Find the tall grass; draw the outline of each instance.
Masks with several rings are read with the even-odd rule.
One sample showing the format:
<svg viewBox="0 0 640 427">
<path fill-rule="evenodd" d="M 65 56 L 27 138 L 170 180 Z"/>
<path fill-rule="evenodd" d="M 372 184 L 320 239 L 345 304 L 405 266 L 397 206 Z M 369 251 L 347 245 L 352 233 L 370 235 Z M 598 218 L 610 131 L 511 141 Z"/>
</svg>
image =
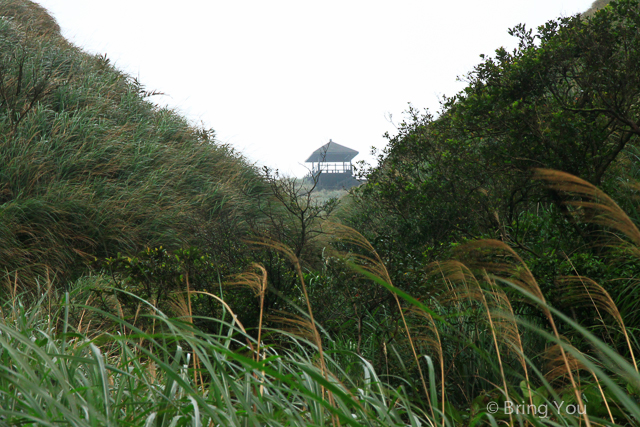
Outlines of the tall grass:
<svg viewBox="0 0 640 427">
<path fill-rule="evenodd" d="M 329 336 L 314 319 L 320 307 L 312 305 L 309 292 L 324 283 L 308 281 L 297 257 L 282 244 L 264 240 L 258 244 L 281 253 L 288 260 L 297 282 L 288 296 L 297 313 L 267 312 L 264 299 L 270 289 L 267 270 L 257 263 L 230 282 L 252 289 L 259 300 L 257 330 L 245 330 L 231 303 L 221 296 L 191 288 L 194 278 L 185 274 L 184 289 L 175 290 L 164 313 L 157 305 L 119 288 L 103 276 L 84 276 L 86 260 L 138 251 L 148 245 L 178 246 L 198 241 L 213 251 L 236 250 L 250 222 L 261 223 L 255 197 L 263 195 L 264 185 L 241 156 L 215 141 L 213 133 L 193 126 L 171 111 L 155 107 L 145 99 L 154 94 L 112 67 L 106 58 L 84 54 L 61 38 L 57 24 L 40 8 L 26 1 L 0 0 L 0 174 L 0 269 L 4 288 L 0 296 L 0 425 L 145 426 L 354 425 L 388 426 L 517 425 L 638 425 L 640 420 L 637 330 L 628 329 L 625 313 L 633 315 L 635 302 L 626 297 L 617 303 L 604 286 L 579 275 L 558 278 L 555 287 L 565 294 L 564 306 L 593 311 L 597 328 L 588 328 L 550 303 L 530 269 L 513 249 L 500 241 L 486 240 L 461 247 L 456 260 L 432 265 L 415 288 L 421 294 L 412 296 L 395 286 L 383 259 L 360 233 L 339 225 L 333 230 L 343 252 L 336 254 L 367 281 L 357 292 L 380 286 L 387 290 L 390 302 L 370 311 L 354 306 L 358 323 L 344 326 L 343 333 Z M 568 209 L 576 218 L 613 231 L 617 242 L 636 263 L 640 256 L 640 230 L 610 197 L 583 180 L 555 171 L 537 171 L 536 177 L 570 198 Z M 195 298 L 208 298 L 222 306 L 220 318 L 194 316 L 192 303 Z M 122 307 L 124 298 L 136 301 L 134 314 Z M 352 275 L 339 278 L 347 288 L 356 280 Z M 209 323 L 208 333 L 193 326 L 200 321 Z"/>
<path fill-rule="evenodd" d="M 433 265 L 422 286 L 425 292 L 417 299 L 394 287 L 375 252 L 354 229 L 338 235 L 341 245 L 352 244 L 352 253 L 345 255 L 353 267 L 367 278 L 381 285 L 404 303 L 395 317 L 401 325 L 404 311 L 409 326 L 404 336 L 405 348 L 392 365 L 410 383 L 411 397 L 416 400 L 420 394 L 429 396 L 425 408 L 434 424 L 504 423 L 510 425 L 638 425 L 640 408 L 638 394 L 639 379 L 636 358 L 638 344 L 634 330 L 629 330 L 614 300 L 604 288 L 593 280 L 579 276 L 557 278 L 555 289 L 565 296 L 562 306 L 592 311 L 598 327 L 589 329 L 548 302 L 535 277 L 515 251 L 503 242 L 492 240 L 474 242 L 458 248 L 457 260 Z M 567 196 L 569 211 L 575 218 L 608 228 L 618 234 L 602 233 L 608 237 L 605 243 L 623 247 L 637 261 L 639 229 L 611 198 L 587 182 L 564 173 L 539 170 L 536 177 Z M 423 372 L 428 372 L 429 386 L 420 379 Z M 417 349 L 420 359 L 408 362 Z M 400 348 L 404 340 L 394 340 L 394 348 Z M 494 404 L 495 411 L 490 411 L 488 404 Z"/>
<path fill-rule="evenodd" d="M 89 289 L 78 286 L 71 292 L 56 296 L 55 290 L 44 291 L 37 304 L 26 304 L 21 295 L 16 295 L 2 309 L 0 323 L 0 422 L 9 425 L 123 425 L 140 426 L 325 425 L 334 423 L 338 425 L 425 425 L 424 419 L 403 393 L 383 385 L 369 363 L 361 359 L 360 368 L 367 381 L 356 385 L 329 356 L 324 355 L 332 374 L 328 374 L 317 364 L 317 345 L 282 331 L 270 331 L 291 342 L 289 348 L 261 347 L 261 358 L 256 358 L 247 343 L 257 350 L 259 344 L 234 321 L 232 313 L 226 319 L 210 319 L 219 325 L 219 334 L 205 334 L 180 319 L 171 319 L 155 309 L 150 315 L 156 323 L 154 332 L 141 330 L 118 316 L 85 304 Z M 323 393 L 323 389 L 330 391 L 333 397 L 331 404 Z M 195 356 L 199 359 L 198 369 L 191 362 Z M 195 381 L 194 368 L 202 381 Z"/>
<path fill-rule="evenodd" d="M 213 132 L 193 125 L 173 111 L 155 106 L 148 98 L 149 94 L 140 83 L 117 70 L 106 57 L 89 55 L 72 46 L 61 37 L 54 21 L 38 6 L 26 0 L 0 1 L 0 160 L 0 271 L 19 272 L 19 280 L 27 283 L 48 270 L 72 279 L 86 271 L 85 262 L 96 257 L 114 256 L 119 252 L 133 254 L 149 246 L 180 247 L 184 245 L 210 244 L 212 252 L 221 246 L 219 229 L 235 230 L 232 240 L 237 242 L 248 229 L 247 222 L 257 215 L 256 196 L 266 190 L 253 167 L 233 149 L 216 141 Z M 45 22 L 49 25 L 39 27 L 33 22 Z"/>
<path fill-rule="evenodd" d="M 287 254 L 299 275 L 302 306 L 298 314 L 261 312 L 258 331 L 246 331 L 231 307 L 221 297 L 188 288 L 173 293 L 177 316 L 172 318 L 141 298 L 135 316 L 123 313 L 118 299 L 136 296 L 110 286 L 106 277 L 87 277 L 74 284 L 69 292 L 61 293 L 48 281 L 35 292 L 20 294 L 19 280 L 5 283 L 8 297 L 0 312 L 0 422 L 10 425 L 129 425 L 133 426 L 328 425 L 381 425 L 441 426 L 464 425 L 638 425 L 640 379 L 635 358 L 637 343 L 610 295 L 596 283 L 581 277 L 561 278 L 557 284 L 575 306 L 591 307 L 609 334 L 623 337 L 627 352 L 619 352 L 599 336 L 547 302 L 531 272 L 514 251 L 500 241 L 476 242 L 460 249 L 459 260 L 434 265 L 424 284 L 441 283 L 442 291 L 419 300 L 394 287 L 376 250 L 354 230 L 336 227 L 343 248 L 353 245 L 354 251 L 342 254 L 354 270 L 391 293 L 397 315 L 398 334 L 392 339 L 380 339 L 378 327 L 395 313 L 363 317 L 364 339 L 356 345 L 350 335 L 330 337 L 314 320 L 303 273 L 294 254 L 275 242 L 260 242 Z M 608 225 L 628 236 L 632 255 L 637 231 L 612 200 L 590 185 L 567 175 L 541 171 L 539 176 L 563 191 L 581 191 L 582 199 L 574 206 L 592 222 Z M 196 328 L 189 301 L 196 296 L 211 298 L 223 306 L 222 317 L 205 319 L 216 326 L 205 332 Z M 262 308 L 269 279 L 261 266 L 254 265 L 231 283 L 253 289 Z M 383 347 L 383 368 L 374 368 L 375 347 Z M 514 309 L 526 305 L 532 310 Z M 35 294 L 40 299 L 27 302 Z"/>
</svg>

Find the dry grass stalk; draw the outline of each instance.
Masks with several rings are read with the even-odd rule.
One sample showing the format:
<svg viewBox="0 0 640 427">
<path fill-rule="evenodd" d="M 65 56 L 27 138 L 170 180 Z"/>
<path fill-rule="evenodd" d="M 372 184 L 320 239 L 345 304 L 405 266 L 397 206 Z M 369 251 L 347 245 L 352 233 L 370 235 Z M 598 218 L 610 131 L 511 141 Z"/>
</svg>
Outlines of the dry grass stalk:
<svg viewBox="0 0 640 427">
<path fill-rule="evenodd" d="M 436 353 L 440 365 L 441 383 L 441 399 L 442 413 L 445 414 L 445 404 L 446 400 L 445 389 L 445 378 L 444 355 L 441 338 L 436 324 L 431 314 L 423 311 L 416 307 L 412 307 L 409 311 L 426 320 L 426 326 L 418 326 L 427 329 L 427 334 L 418 334 L 414 335 L 414 340 L 417 342 L 423 342 Z M 384 347 L 385 360 L 386 358 L 386 344 Z"/>
<path fill-rule="evenodd" d="M 439 265 L 442 276 L 452 285 L 457 283 L 462 286 L 453 286 L 453 299 L 458 298 L 468 299 L 471 301 L 480 301 L 484 307 L 496 352 L 501 375 L 504 396 L 508 400 L 509 394 L 497 333 L 497 329 L 492 313 L 489 302 L 486 297 L 485 292 L 478 280 L 468 267 L 456 260 L 442 263 Z M 492 279 L 487 274 L 483 269 L 483 274 L 485 282 L 491 285 L 495 285 Z M 510 423 L 513 424 L 513 420 L 510 413 Z M 452 298 L 447 298 L 450 302 Z"/>
<path fill-rule="evenodd" d="M 530 385 L 530 380 L 522 342 L 515 315 L 509 299 L 505 292 L 492 280 L 490 284 L 496 306 L 493 313 L 499 333 L 503 341 L 507 343 L 509 348 L 513 348 L 516 354 L 525 375 L 529 400 L 530 404 L 533 405 L 533 396 Z"/>
<path fill-rule="evenodd" d="M 77 329 L 78 333 L 82 333 L 83 320 L 88 310 L 84 309 L 83 309 L 79 320 L 78 323 Z M 89 306 L 92 302 L 94 298 L 94 295 L 90 295 L 86 300 L 84 304 L 85 306 Z M 88 331 L 89 325 L 87 325 L 86 331 Z M 90 325 L 91 321 L 89 321 Z"/>
<path fill-rule="evenodd" d="M 193 315 L 191 303 L 191 297 L 190 286 L 187 272 L 185 276 L 186 280 L 186 292 L 176 292 L 170 303 L 170 305 L 179 316 L 185 318 L 189 323 L 193 323 Z M 198 384 L 198 372 L 200 372 L 199 360 L 194 348 L 192 351 L 193 355 L 193 371 L 195 388 L 197 388 Z M 183 295 L 184 293 L 188 296 L 186 301 Z M 200 374 L 200 381 L 202 384 L 202 377 Z"/>
<path fill-rule="evenodd" d="M 638 372 L 638 368 L 635 357 L 626 326 L 617 306 L 608 292 L 603 287 L 593 280 L 582 276 L 570 276 L 562 277 L 559 281 L 563 286 L 564 292 L 562 301 L 571 306 L 594 306 L 603 325 L 606 325 L 599 310 L 601 310 L 607 313 L 613 317 L 617 323 L 625 337 L 636 372 Z"/>
<path fill-rule="evenodd" d="M 226 283 L 229 286 L 242 286 L 247 287 L 253 291 L 255 295 L 260 297 L 260 309 L 256 356 L 256 362 L 259 358 L 263 322 L 264 308 L 264 301 L 267 288 L 267 271 L 263 266 L 257 263 L 253 263 L 248 271 L 235 276 L 233 281 Z M 256 274 L 255 269 L 260 272 Z"/>
<path fill-rule="evenodd" d="M 193 321 L 191 320 L 191 313 L 189 309 L 188 303 L 184 297 L 185 291 L 180 291 L 172 293 L 171 297 L 168 304 L 172 311 L 179 317 L 183 318 L 189 322 Z"/>
<path fill-rule="evenodd" d="M 560 341 L 560 335 L 545 298 L 536 280 L 526 264 L 514 250 L 502 241 L 488 239 L 474 242 L 464 246 L 459 250 L 462 256 L 469 259 L 469 265 L 485 271 L 494 277 L 506 280 L 533 296 L 539 301 L 538 305 L 549 322 L 556 340 Z M 573 376 L 568 357 L 563 347 L 559 345 L 559 350 L 572 386 L 581 413 L 585 414 L 584 419 L 587 427 L 592 426 L 586 414 L 585 406 L 579 389 Z"/>
<path fill-rule="evenodd" d="M 566 384 L 565 377 L 568 377 L 570 372 L 577 372 L 581 370 L 588 370 L 577 358 L 563 351 L 564 347 L 570 346 L 574 351 L 578 351 L 563 339 L 565 345 L 555 344 L 548 347 L 545 351 L 544 355 L 546 360 L 547 360 L 546 367 L 545 379 L 551 383 L 558 382 L 562 384 Z M 566 359 L 569 363 L 564 363 Z"/>
<path fill-rule="evenodd" d="M 294 267 L 302 288 L 306 303 L 310 322 L 314 336 L 313 342 L 317 343 L 321 366 L 321 370 L 323 375 L 327 381 L 329 380 L 323 350 L 321 336 L 315 322 L 311 305 L 303 275 L 298 257 L 293 253 L 289 247 L 281 243 L 265 237 L 259 240 L 255 240 L 248 243 L 273 249 L 285 255 L 290 261 Z M 331 392 L 327 392 L 330 405 L 335 406 L 334 398 Z M 332 423 L 340 425 L 340 423 L 336 416 L 332 414 Z M 324 386 L 322 386 L 322 394 L 324 398 L 325 391 Z"/>
<path fill-rule="evenodd" d="M 260 353 L 262 331 L 264 311 L 264 302 L 267 286 L 267 271 L 263 266 L 257 263 L 253 263 L 250 267 L 261 272 L 260 274 L 250 271 L 245 272 L 235 276 L 235 281 L 228 283 L 228 285 L 233 285 L 246 286 L 253 290 L 256 295 L 260 297 L 260 308 L 256 356 L 256 361 L 259 361 L 262 357 Z M 263 395 L 264 389 L 263 379 L 264 377 L 264 370 L 262 376 L 259 380 L 261 384 L 259 390 L 261 395 Z"/>
<path fill-rule="evenodd" d="M 640 231 L 624 211 L 607 194 L 588 182 L 565 172 L 543 169 L 536 169 L 533 178 L 546 182 L 549 187 L 557 191 L 564 192 L 579 196 L 581 200 L 575 200 L 564 202 L 567 205 L 582 209 L 578 212 L 584 213 L 584 221 L 614 229 L 626 236 L 633 245 L 630 249 L 640 259 Z"/>
<path fill-rule="evenodd" d="M 481 297 L 481 299 L 486 311 L 495 348 L 501 375 L 503 383 L 505 399 L 509 400 L 509 393 L 507 385 L 506 378 L 504 371 L 503 363 L 497 336 L 497 329 L 494 323 L 492 312 L 485 296 L 485 293 L 478 283 L 478 291 Z M 483 271 L 485 280 L 488 284 L 493 284 L 492 279 L 487 275 L 486 271 Z M 511 413 L 509 414 L 510 424 L 513 425 L 513 419 Z"/>
<path fill-rule="evenodd" d="M 341 224 L 331 223 L 328 227 L 328 231 L 337 237 L 344 243 L 351 244 L 364 250 L 373 256 L 350 253 L 340 255 L 346 258 L 354 258 L 358 260 L 358 264 L 364 269 L 393 287 L 394 286 L 387 269 L 377 252 L 366 238 L 352 228 Z M 396 293 L 392 293 L 397 304 L 412 351 L 419 373 L 423 388 L 431 409 L 432 415 L 435 418 L 428 390 L 424 376 L 410 331 L 405 318 L 403 309 Z"/>
<path fill-rule="evenodd" d="M 612 423 L 615 424 L 615 421 L 601 385 L 595 373 L 587 367 L 571 354 L 564 354 L 564 350 L 563 345 L 555 344 L 546 349 L 545 356 L 547 360 L 547 371 L 545 375 L 545 379 L 550 382 L 564 382 L 564 376 L 572 376 L 572 371 L 577 373 L 581 370 L 587 370 L 595 380 L 600 393 Z M 573 352 L 581 353 L 576 348 L 565 342 L 564 346 L 569 346 Z M 569 363 L 565 363 L 567 359 Z"/>
<path fill-rule="evenodd" d="M 246 330 L 234 312 L 226 302 L 218 296 L 205 291 L 195 291 L 191 291 L 192 294 L 201 294 L 209 296 L 215 299 L 220 302 L 231 315 L 234 321 L 238 326 L 244 334 L 246 336 L 248 336 Z M 249 339 L 246 339 L 247 344 L 251 351 L 255 353 L 255 350 Z"/>
<path fill-rule="evenodd" d="M 278 329 L 309 341 L 317 346 L 317 337 L 314 328 L 309 319 L 287 312 L 277 310 L 274 314 L 267 315 L 267 321 L 281 324 Z"/>
<path fill-rule="evenodd" d="M 631 244 L 627 247 L 633 255 L 640 259 L 640 230 L 618 204 L 605 193 L 587 181 L 564 172 L 545 169 L 536 169 L 533 178 L 544 181 L 553 189 L 579 196 L 581 200 L 569 201 L 565 204 L 584 210 L 585 221 L 614 229 L 628 238 Z M 625 326 L 618 310 L 610 296 L 602 287 L 595 282 L 587 280 L 581 280 L 583 285 L 592 302 L 597 309 L 601 308 L 613 316 L 621 327 L 628 343 L 636 372 L 638 368 Z M 635 188 L 640 188 L 636 183 Z"/>
</svg>

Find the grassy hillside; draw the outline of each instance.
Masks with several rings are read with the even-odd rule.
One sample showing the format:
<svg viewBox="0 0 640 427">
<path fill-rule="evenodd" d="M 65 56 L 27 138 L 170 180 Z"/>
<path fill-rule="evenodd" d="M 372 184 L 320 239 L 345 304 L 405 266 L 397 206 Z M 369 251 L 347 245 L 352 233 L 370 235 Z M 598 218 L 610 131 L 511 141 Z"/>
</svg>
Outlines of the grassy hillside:
<svg viewBox="0 0 640 427">
<path fill-rule="evenodd" d="M 293 426 L 470 426 L 636 426 L 640 424 L 639 336 L 640 218 L 638 161 L 640 157 L 640 7 L 637 0 L 619 0 L 590 18 L 572 17 L 548 22 L 536 35 L 520 26 L 511 31 L 520 39 L 519 49 L 487 58 L 470 73 L 467 88 L 445 102 L 439 118 L 411 109 L 364 185 L 335 201 L 339 193 L 315 192 L 301 180 L 285 178 L 267 168 L 259 173 L 232 149 L 216 142 L 213 131 L 194 127 L 172 111 L 152 105 L 153 94 L 113 67 L 105 57 L 88 55 L 68 43 L 46 11 L 28 1 L 0 0 L 0 426 L 130 426 L 134 427 Z"/>
<path fill-rule="evenodd" d="M 148 246 L 178 247 L 201 242 L 203 238 L 219 235 L 221 227 L 241 236 L 252 211 L 255 193 L 264 190 L 255 170 L 230 147 L 216 143 L 213 131 L 195 127 L 173 111 L 155 106 L 149 93 L 135 80 L 114 68 L 106 57 L 88 55 L 61 38 L 57 24 L 42 8 L 28 1 L 3 0 L 0 5 L 0 105 L 0 271 L 11 274 L 19 270 L 19 280 L 31 280 L 38 274 L 74 275 L 80 272 L 85 261 L 96 257 L 115 256 L 118 252 L 134 253 Z"/>
<path fill-rule="evenodd" d="M 596 11 L 601 9 L 608 4 L 612 0 L 595 0 L 588 10 L 581 15 L 586 16 L 592 16 Z"/>
</svg>

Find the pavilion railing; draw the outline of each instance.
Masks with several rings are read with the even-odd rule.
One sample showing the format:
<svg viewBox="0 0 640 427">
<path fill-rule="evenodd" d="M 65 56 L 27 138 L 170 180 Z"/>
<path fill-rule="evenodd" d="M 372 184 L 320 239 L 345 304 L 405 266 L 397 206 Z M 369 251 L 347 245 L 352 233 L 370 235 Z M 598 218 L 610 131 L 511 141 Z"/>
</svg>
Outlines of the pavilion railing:
<svg viewBox="0 0 640 427">
<path fill-rule="evenodd" d="M 351 163 L 317 163 L 312 166 L 312 172 L 314 175 L 319 172 L 324 173 L 330 173 L 351 174 L 353 169 Z"/>
</svg>

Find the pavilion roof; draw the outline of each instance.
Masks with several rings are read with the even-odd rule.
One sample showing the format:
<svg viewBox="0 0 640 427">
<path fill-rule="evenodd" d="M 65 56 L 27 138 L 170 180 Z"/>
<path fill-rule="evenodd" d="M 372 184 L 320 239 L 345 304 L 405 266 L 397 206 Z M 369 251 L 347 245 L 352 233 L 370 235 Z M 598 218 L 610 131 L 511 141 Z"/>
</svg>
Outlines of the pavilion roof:
<svg viewBox="0 0 640 427">
<path fill-rule="evenodd" d="M 350 162 L 359 152 L 334 142 L 331 139 L 328 143 L 315 150 L 306 161 L 307 163 L 314 162 Z"/>
</svg>

